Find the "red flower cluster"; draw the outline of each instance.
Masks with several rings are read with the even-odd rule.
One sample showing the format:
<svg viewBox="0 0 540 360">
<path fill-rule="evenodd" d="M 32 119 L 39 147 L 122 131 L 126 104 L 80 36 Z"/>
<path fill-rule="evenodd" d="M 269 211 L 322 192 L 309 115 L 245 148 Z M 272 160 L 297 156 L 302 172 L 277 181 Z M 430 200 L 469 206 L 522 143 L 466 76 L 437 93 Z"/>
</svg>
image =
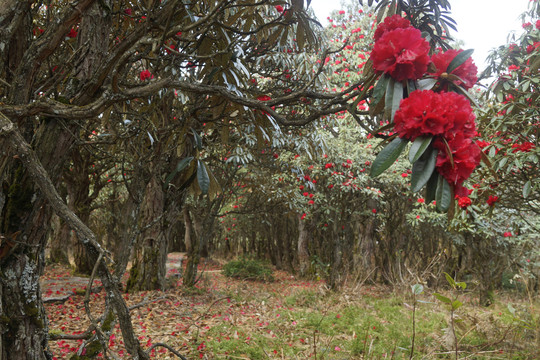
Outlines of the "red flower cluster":
<svg viewBox="0 0 540 360">
<path fill-rule="evenodd" d="M 418 90 L 411 93 L 408 98 L 402 100 L 399 108 L 396 112 L 394 117 L 395 131 L 403 138 L 413 141 L 420 136 L 434 136 L 441 135 L 447 138 L 451 138 L 460 133 L 467 137 L 471 137 L 476 134 L 475 117 L 468 101 L 464 96 L 451 92 L 436 93 L 428 90 L 420 91 Z"/>
<path fill-rule="evenodd" d="M 521 152 L 530 152 L 533 148 L 534 150 L 535 146 L 533 143 L 529 142 L 525 142 L 521 144 L 512 144 L 512 149 L 513 147 L 512 153 Z"/>
<path fill-rule="evenodd" d="M 75 28 L 71 28 L 67 35 L 66 36 L 70 38 L 74 38 L 77 37 L 77 33 L 78 34 L 76 29 Z"/>
<path fill-rule="evenodd" d="M 145 80 L 153 78 L 153 76 L 149 70 L 143 70 L 142 72 L 141 70 L 140 77 L 141 81 L 145 81 Z"/>
<path fill-rule="evenodd" d="M 374 40 L 377 41 L 387 32 L 400 28 L 407 28 L 411 26 L 410 21 L 405 19 L 398 15 L 395 15 L 390 17 L 386 17 L 383 23 L 379 24 L 374 34 Z"/>
<path fill-rule="evenodd" d="M 481 150 L 472 139 L 476 134 L 475 116 L 467 99 L 462 95 L 451 92 L 436 93 L 429 90 L 411 92 L 409 97 L 401 101 L 400 108 L 396 111 L 394 119 L 395 130 L 400 137 L 413 141 L 420 136 L 434 136 L 433 147 L 439 151 L 436 166 L 439 173 L 452 185 L 457 193 L 462 193 L 462 184 L 470 175 L 479 162 L 481 155 Z"/>
<path fill-rule="evenodd" d="M 437 70 L 428 74 L 438 77 L 441 82 L 442 90 L 448 90 L 448 84 L 443 74 L 447 74 L 447 69 L 451 62 L 457 55 L 464 50 L 449 49 L 449 50 L 432 55 L 431 60 Z M 466 89 L 471 89 L 477 81 L 477 68 L 470 56 L 466 61 L 450 73 L 456 75 L 461 80 L 454 80 L 453 83 Z"/>
<path fill-rule="evenodd" d="M 262 95 L 258 97 L 257 96 L 257 100 L 262 101 L 269 101 L 273 99 L 270 96 L 266 95 Z"/>
<path fill-rule="evenodd" d="M 436 165 L 438 172 L 454 187 L 455 193 L 459 195 L 463 193 L 462 183 L 468 178 L 479 163 L 481 158 L 481 150 L 471 138 L 459 134 L 453 138 L 445 141 L 440 137 L 433 142 L 433 147 L 439 150 Z M 451 150 L 451 158 L 448 153 L 448 148 Z"/>
<path fill-rule="evenodd" d="M 378 71 L 386 73 L 396 80 L 401 81 L 411 79 L 418 79 L 426 72 L 428 64 L 430 60 L 428 54 L 430 47 L 428 42 L 422 37 L 421 33 L 418 29 L 411 27 L 406 28 L 398 28 L 390 31 L 386 31 L 375 44 L 371 56 L 373 63 L 373 68 Z"/>
<path fill-rule="evenodd" d="M 465 196 L 466 197 L 458 197 L 458 206 L 462 208 L 463 209 L 465 209 L 472 204 L 472 202 L 470 198 Z"/>
<path fill-rule="evenodd" d="M 499 197 L 497 196 L 490 195 L 487 200 L 486 203 L 490 206 L 494 206 L 495 203 L 499 201 Z"/>
</svg>

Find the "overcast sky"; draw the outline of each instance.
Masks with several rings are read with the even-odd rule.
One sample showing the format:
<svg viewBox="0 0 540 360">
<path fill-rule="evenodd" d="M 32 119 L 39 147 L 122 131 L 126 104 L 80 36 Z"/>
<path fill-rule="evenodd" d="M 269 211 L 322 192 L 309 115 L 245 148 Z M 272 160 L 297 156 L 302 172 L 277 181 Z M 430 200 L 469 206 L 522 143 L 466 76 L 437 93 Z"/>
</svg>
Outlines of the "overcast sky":
<svg viewBox="0 0 540 360">
<path fill-rule="evenodd" d="M 468 49 L 471 48 L 475 50 L 473 57 L 480 71 L 482 70 L 484 61 L 488 54 L 489 50 L 498 46 L 506 43 L 507 37 L 511 30 L 521 31 L 521 22 L 518 17 L 527 9 L 530 0 L 450 0 L 452 8 L 452 16 L 457 23 L 458 34 L 454 34 L 454 37 L 464 42 L 464 48 Z M 325 26 L 326 20 L 332 10 L 339 9 L 340 1 L 338 0 L 331 1 L 325 0 L 312 0 L 311 5 L 318 17 Z"/>
</svg>

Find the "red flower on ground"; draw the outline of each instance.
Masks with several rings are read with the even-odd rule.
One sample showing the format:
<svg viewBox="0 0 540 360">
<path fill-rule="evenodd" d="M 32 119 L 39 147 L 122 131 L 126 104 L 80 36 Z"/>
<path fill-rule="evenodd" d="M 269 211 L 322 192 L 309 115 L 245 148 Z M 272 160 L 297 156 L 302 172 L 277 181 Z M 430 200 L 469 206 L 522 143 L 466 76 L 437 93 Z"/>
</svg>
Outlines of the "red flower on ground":
<svg viewBox="0 0 540 360">
<path fill-rule="evenodd" d="M 499 197 L 497 196 L 490 195 L 487 200 L 488 201 L 486 201 L 489 206 L 494 206 L 495 203 L 499 201 Z"/>
<path fill-rule="evenodd" d="M 458 200 L 458 206 L 462 208 L 463 209 L 465 209 L 473 203 L 469 197 L 459 197 Z"/>
<path fill-rule="evenodd" d="M 141 81 L 145 81 L 145 80 L 153 78 L 153 76 L 149 70 L 143 70 L 142 72 L 141 70 L 140 77 Z"/>
<path fill-rule="evenodd" d="M 451 158 L 447 152 L 447 146 L 444 140 L 438 138 L 433 142 L 433 146 L 439 151 L 436 164 L 437 171 L 454 187 L 456 194 L 462 194 L 461 189 L 463 181 L 468 178 L 479 163 L 481 158 L 481 150 L 472 139 L 461 135 L 457 135 L 453 139 L 446 141 L 451 152 Z"/>
<path fill-rule="evenodd" d="M 438 77 L 439 79 L 443 90 L 448 90 L 448 81 L 446 77 L 448 67 L 453 59 L 464 50 L 449 49 L 449 50 L 432 55 L 431 60 L 435 67 L 436 71 L 428 74 Z M 471 89 L 477 81 L 477 68 L 470 56 L 466 61 L 450 73 L 460 78 L 452 81 L 451 82 L 456 85 L 461 86 L 466 89 Z"/>
<path fill-rule="evenodd" d="M 429 90 L 417 91 L 411 93 L 408 98 L 402 100 L 399 109 L 396 111 L 394 119 L 395 126 L 394 130 L 398 133 L 400 137 L 413 141 L 419 136 L 432 136 L 443 135 L 452 139 L 458 132 L 466 137 L 472 137 L 475 133 L 476 129 L 474 121 L 475 117 L 469 102 L 464 96 L 456 93 L 436 93 Z"/>
<path fill-rule="evenodd" d="M 399 15 L 395 15 L 390 17 L 386 17 L 384 21 L 378 25 L 374 35 L 374 40 L 377 41 L 387 32 L 400 28 L 407 28 L 411 26 L 410 21 L 404 18 Z"/>
<path fill-rule="evenodd" d="M 410 27 L 396 29 L 385 33 L 375 44 L 371 56 L 373 63 L 373 68 L 378 71 L 386 73 L 396 80 L 401 81 L 411 79 L 419 79 L 426 72 L 428 64 L 430 60 L 428 54 L 430 47 L 429 43 L 422 37 L 421 32 L 417 29 Z"/>
</svg>

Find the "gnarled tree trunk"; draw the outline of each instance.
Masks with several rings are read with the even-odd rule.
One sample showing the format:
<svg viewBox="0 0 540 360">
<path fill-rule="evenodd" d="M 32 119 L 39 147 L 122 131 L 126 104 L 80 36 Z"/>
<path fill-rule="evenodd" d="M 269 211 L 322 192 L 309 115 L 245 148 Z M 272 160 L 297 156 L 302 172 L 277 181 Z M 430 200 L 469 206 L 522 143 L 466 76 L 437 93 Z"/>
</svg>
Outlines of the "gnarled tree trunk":
<svg viewBox="0 0 540 360">
<path fill-rule="evenodd" d="M 127 291 L 133 291 L 163 289 L 165 284 L 167 250 L 168 246 L 168 240 L 164 233 L 163 228 L 164 196 L 161 184 L 154 175 L 147 185 L 141 209 L 140 229 L 144 229 L 141 234 L 136 246 L 133 258 L 133 263 L 130 273 L 130 277 L 127 284 Z"/>
<path fill-rule="evenodd" d="M 311 235 L 308 228 L 307 220 L 302 219 L 300 214 L 298 214 L 298 229 L 299 233 L 297 245 L 298 258 L 299 268 L 299 272 L 302 277 L 307 275 L 310 267 L 309 252 L 309 243 Z"/>
</svg>

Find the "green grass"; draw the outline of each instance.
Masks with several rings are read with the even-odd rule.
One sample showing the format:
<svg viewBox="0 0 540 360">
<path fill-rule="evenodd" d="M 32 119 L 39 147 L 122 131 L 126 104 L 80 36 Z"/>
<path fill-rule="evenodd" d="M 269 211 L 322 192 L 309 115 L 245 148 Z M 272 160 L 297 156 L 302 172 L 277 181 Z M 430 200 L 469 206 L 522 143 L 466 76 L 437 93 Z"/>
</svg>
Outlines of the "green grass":
<svg viewBox="0 0 540 360">
<path fill-rule="evenodd" d="M 412 311 L 410 306 L 411 300 L 404 296 L 394 295 L 386 297 L 363 296 L 347 303 L 337 294 L 322 295 L 315 290 L 305 289 L 296 292 L 282 299 L 283 308 L 273 311 L 280 316 L 263 329 L 250 332 L 250 340 L 246 342 L 244 333 L 239 332 L 240 338 L 227 341 L 215 341 L 209 344 L 214 353 L 253 359 L 295 358 L 302 359 L 317 354 L 317 359 L 377 359 L 382 358 L 409 359 L 412 334 Z M 459 349 L 465 351 L 470 355 L 477 351 L 498 351 L 500 344 L 489 345 L 496 340 L 490 335 L 500 335 L 500 328 L 506 324 L 510 326 L 514 320 L 506 312 L 496 318 L 491 314 L 491 310 L 465 305 L 458 312 L 458 317 L 462 320 L 456 330 L 460 340 Z M 448 359 L 453 358 L 452 348 L 445 348 L 441 340 L 449 324 L 449 315 L 445 308 L 435 303 L 420 303 L 416 311 L 416 330 L 415 359 L 427 358 Z M 515 350 L 514 359 L 529 359 Z M 491 358 L 472 355 L 470 359 Z M 229 337 L 238 330 L 228 329 Z M 278 299 L 280 294 L 273 294 Z M 481 318 L 478 312 L 482 311 Z"/>
</svg>

